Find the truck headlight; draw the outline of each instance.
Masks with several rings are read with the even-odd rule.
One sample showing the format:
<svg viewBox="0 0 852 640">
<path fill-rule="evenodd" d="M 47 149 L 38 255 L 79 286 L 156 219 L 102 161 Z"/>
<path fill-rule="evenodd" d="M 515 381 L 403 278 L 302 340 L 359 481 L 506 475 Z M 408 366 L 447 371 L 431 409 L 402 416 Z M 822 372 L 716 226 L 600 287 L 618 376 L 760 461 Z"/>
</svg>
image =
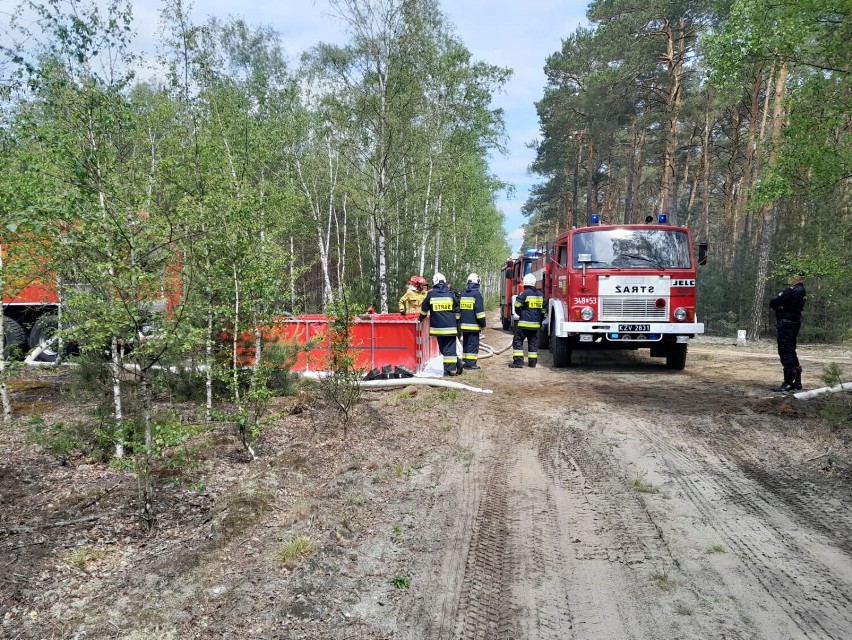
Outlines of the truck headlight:
<svg viewBox="0 0 852 640">
<path fill-rule="evenodd" d="M 591 321 L 594 316 L 594 312 L 592 308 L 588 307 L 584 307 L 581 311 L 581 316 L 582 320 L 587 321 Z"/>
<path fill-rule="evenodd" d="M 681 322 L 687 319 L 688 314 L 686 309 L 682 308 L 677 308 L 674 312 L 674 317 L 676 321 Z"/>
</svg>

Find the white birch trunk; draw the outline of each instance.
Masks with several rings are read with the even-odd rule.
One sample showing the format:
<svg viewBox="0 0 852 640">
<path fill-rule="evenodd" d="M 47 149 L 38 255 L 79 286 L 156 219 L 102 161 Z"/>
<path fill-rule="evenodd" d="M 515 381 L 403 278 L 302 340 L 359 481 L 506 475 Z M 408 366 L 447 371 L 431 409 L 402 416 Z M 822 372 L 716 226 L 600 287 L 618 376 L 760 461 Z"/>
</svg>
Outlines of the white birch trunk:
<svg viewBox="0 0 852 640">
<path fill-rule="evenodd" d="M 12 417 L 12 408 L 5 377 L 7 363 L 5 349 L 6 348 L 4 315 L 0 314 L 0 398 L 2 398 L 3 422 L 6 423 L 10 422 Z M 2 310 L 2 295 L 5 288 L 5 276 L 2 246 L 0 246 L 0 310 Z"/>
<path fill-rule="evenodd" d="M 207 314 L 207 333 L 205 341 L 205 392 L 206 396 L 205 407 L 205 421 L 208 423 L 212 422 L 213 394 L 213 332 L 214 324 L 212 307 L 208 303 Z"/>
<path fill-rule="evenodd" d="M 155 523 L 154 492 L 153 478 L 151 472 L 151 460 L 153 456 L 153 433 L 151 415 L 151 406 L 150 391 L 146 375 L 143 371 L 140 375 L 140 388 L 143 402 L 145 447 L 145 462 L 140 480 L 143 484 L 143 503 L 142 518 L 146 523 L 149 530 L 153 528 Z"/>
<path fill-rule="evenodd" d="M 290 299 L 290 311 L 294 312 L 296 307 L 295 266 L 294 237 L 291 235 L 289 239 L 290 243 L 289 277 Z"/>
<path fill-rule="evenodd" d="M 2 398 L 3 420 L 4 424 L 10 422 L 12 417 L 12 410 L 10 398 L 5 378 L 6 367 L 5 344 L 5 329 L 0 325 L 0 398 Z"/>
<path fill-rule="evenodd" d="M 434 160 L 430 155 L 426 192 L 423 215 L 423 227 L 421 233 L 419 252 L 419 275 L 424 275 L 426 254 L 426 248 L 428 240 L 429 218 L 429 212 L 431 205 L 431 192 Z"/>
<path fill-rule="evenodd" d="M 331 152 L 329 149 L 329 174 L 332 180 L 328 201 L 328 214 L 325 220 L 322 219 L 320 203 L 314 196 L 308 184 L 302 169 L 301 161 L 296 157 L 295 164 L 301 188 L 307 199 L 313 220 L 319 254 L 321 269 L 323 277 L 323 309 L 333 302 L 333 293 L 329 271 L 329 253 L 328 248 L 330 239 L 333 205 L 334 183 L 333 177 L 334 173 L 331 157 Z"/>
<path fill-rule="evenodd" d="M 233 265 L 234 301 L 234 311 L 232 333 L 232 375 L 234 402 L 240 411 L 242 410 L 239 386 L 239 372 L 238 349 L 239 334 L 240 308 L 240 294 L 238 277 L 236 265 Z"/>
<path fill-rule="evenodd" d="M 120 383 L 123 368 L 122 363 L 122 354 L 117 336 L 112 336 L 110 348 L 111 354 L 111 365 L 112 387 L 114 410 L 114 420 L 116 428 L 117 437 L 115 443 L 115 457 L 121 459 L 124 454 L 123 442 L 121 437 L 123 417 L 122 399 Z"/>
</svg>

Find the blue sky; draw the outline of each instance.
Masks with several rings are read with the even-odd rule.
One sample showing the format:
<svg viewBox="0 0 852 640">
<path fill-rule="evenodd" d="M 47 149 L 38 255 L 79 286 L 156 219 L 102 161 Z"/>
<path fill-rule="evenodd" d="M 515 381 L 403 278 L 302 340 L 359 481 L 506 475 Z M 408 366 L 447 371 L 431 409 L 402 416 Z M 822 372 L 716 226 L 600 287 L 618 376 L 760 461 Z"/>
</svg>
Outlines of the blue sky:
<svg viewBox="0 0 852 640">
<path fill-rule="evenodd" d="M 491 157 L 491 172 L 515 187 L 514 197 L 500 199 L 496 205 L 505 215 L 506 232 L 513 250 L 518 250 L 522 235 L 521 226 L 525 221 L 521 209 L 533 184 L 540 180 L 526 171 L 535 154 L 525 146 L 539 137 L 539 128 L 534 103 L 541 98 L 545 82 L 543 68 L 547 56 L 561 49 L 562 40 L 585 22 L 586 3 L 567 0 L 441 0 L 442 9 L 455 27 L 456 34 L 478 60 L 512 69 L 514 73 L 504 92 L 495 97 L 494 106 L 504 109 L 509 140 L 507 156 Z M 280 34 L 289 60 L 295 66 L 301 53 L 320 41 L 342 43 L 346 40 L 339 19 L 334 16 L 326 0 L 265 0 L 242 3 L 225 0 L 208 0 L 196 3 L 192 14 L 197 22 L 209 15 L 221 17 L 239 15 L 251 23 L 269 25 Z M 138 0 L 134 5 L 134 12 L 141 42 L 152 42 L 157 28 L 160 3 L 155 0 Z"/>
</svg>

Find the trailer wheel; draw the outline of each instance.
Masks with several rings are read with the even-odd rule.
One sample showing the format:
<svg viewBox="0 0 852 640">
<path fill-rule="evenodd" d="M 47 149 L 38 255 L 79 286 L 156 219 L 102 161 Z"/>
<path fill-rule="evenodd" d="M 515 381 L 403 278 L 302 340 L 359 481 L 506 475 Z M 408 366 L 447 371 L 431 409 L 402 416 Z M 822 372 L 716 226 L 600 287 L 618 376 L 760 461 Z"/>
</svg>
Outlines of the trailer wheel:
<svg viewBox="0 0 852 640">
<path fill-rule="evenodd" d="M 687 344 L 682 343 L 671 344 L 666 357 L 666 368 L 674 370 L 683 370 L 685 367 L 687 351 Z"/>
<path fill-rule="evenodd" d="M 570 366 L 572 361 L 572 351 L 569 338 L 553 336 L 552 341 L 551 350 L 553 358 L 553 365 L 557 368 L 562 368 Z"/>
<path fill-rule="evenodd" d="M 38 318 L 31 329 L 29 337 L 29 346 L 31 350 L 42 345 L 43 350 L 36 358 L 37 361 L 46 362 L 55 362 L 58 354 L 56 341 L 52 339 L 58 328 L 58 317 L 54 315 L 43 315 Z"/>
<path fill-rule="evenodd" d="M 19 322 L 7 317 L 3 317 L 3 328 L 5 340 L 4 358 L 18 358 L 22 356 L 27 346 L 27 339 L 25 330 Z"/>
</svg>

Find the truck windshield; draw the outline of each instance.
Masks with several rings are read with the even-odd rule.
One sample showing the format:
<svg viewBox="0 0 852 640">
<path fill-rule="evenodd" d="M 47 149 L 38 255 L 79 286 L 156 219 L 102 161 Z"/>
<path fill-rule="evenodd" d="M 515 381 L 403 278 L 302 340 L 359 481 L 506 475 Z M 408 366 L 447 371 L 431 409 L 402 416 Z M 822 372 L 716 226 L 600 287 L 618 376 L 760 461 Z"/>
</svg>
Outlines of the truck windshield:
<svg viewBox="0 0 852 640">
<path fill-rule="evenodd" d="M 580 255 L 585 254 L 587 268 L 592 269 L 612 268 L 627 269 L 682 269 L 691 268 L 691 255 L 688 235 L 686 231 L 645 228 L 640 229 L 619 228 L 596 230 L 574 234 L 572 246 L 572 260 L 574 268 L 581 268 Z"/>
</svg>

